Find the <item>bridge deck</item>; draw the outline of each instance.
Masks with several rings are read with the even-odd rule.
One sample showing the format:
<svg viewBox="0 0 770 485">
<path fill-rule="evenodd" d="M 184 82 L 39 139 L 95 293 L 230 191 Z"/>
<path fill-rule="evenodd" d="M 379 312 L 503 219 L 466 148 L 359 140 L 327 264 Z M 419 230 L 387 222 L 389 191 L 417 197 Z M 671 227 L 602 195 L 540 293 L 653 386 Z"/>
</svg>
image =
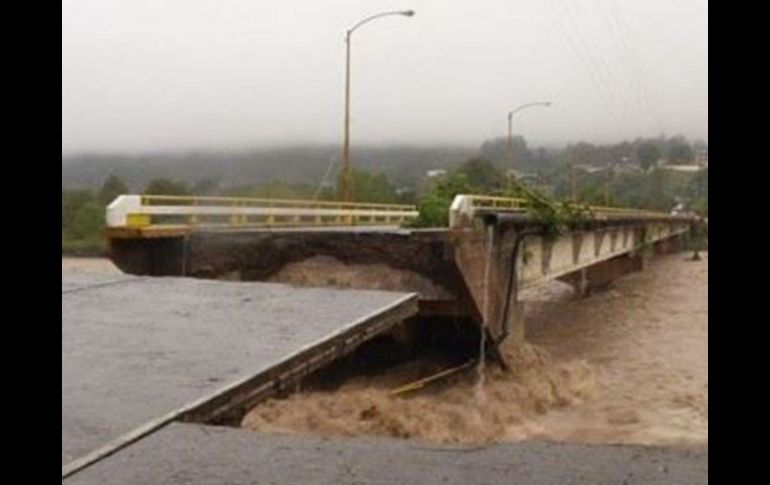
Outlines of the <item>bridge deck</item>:
<svg viewBox="0 0 770 485">
<path fill-rule="evenodd" d="M 361 341 L 417 312 L 416 294 L 373 291 L 345 291 L 329 289 L 297 289 L 280 284 L 218 282 L 180 278 L 151 278 L 117 275 L 62 275 L 62 460 L 64 476 L 177 419 L 189 420 L 218 419 L 232 406 L 245 405 L 294 382 L 296 378 L 346 352 Z"/>
</svg>

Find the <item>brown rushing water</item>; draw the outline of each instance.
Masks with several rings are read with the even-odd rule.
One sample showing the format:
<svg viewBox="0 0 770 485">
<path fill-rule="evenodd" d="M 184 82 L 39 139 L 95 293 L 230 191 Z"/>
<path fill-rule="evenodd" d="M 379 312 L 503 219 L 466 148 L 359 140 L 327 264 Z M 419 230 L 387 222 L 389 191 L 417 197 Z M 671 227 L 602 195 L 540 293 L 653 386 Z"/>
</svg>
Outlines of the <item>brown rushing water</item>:
<svg viewBox="0 0 770 485">
<path fill-rule="evenodd" d="M 695 444 L 708 442 L 708 255 L 704 252 L 702 261 L 694 262 L 687 260 L 691 252 L 655 258 L 647 270 L 618 280 L 613 289 L 580 302 L 542 292 L 532 305 L 529 338 L 547 349 L 557 362 L 583 357 L 593 369 L 597 382 L 595 396 L 583 405 L 559 410 L 538 419 L 536 436 L 548 439 L 590 442 L 615 442 L 653 444 Z"/>
<path fill-rule="evenodd" d="M 699 262 L 689 262 L 687 253 L 654 258 L 647 270 L 618 279 L 610 290 L 576 301 L 568 288 L 555 282 L 522 296 L 527 302 L 528 346 L 511 358 L 513 372 L 507 373 L 488 365 L 482 390 L 476 389 L 473 379 L 456 379 L 454 385 L 428 389 L 406 398 L 389 396 L 388 391 L 398 384 L 434 371 L 435 363 L 410 363 L 381 376 L 356 378 L 334 392 L 303 392 L 258 406 L 245 416 L 242 426 L 263 431 L 317 433 L 335 435 L 374 434 L 445 443 L 478 443 L 532 439 L 567 441 L 656 444 L 707 444 L 708 434 L 708 254 Z"/>
</svg>

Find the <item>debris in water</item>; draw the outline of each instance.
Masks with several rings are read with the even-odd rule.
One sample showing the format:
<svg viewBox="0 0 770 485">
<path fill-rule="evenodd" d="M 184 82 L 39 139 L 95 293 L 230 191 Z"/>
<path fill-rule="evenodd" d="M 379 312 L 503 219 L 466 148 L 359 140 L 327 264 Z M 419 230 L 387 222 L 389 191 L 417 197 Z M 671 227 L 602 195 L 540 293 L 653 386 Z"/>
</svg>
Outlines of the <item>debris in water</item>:
<svg viewBox="0 0 770 485">
<path fill-rule="evenodd" d="M 441 443 L 482 443 L 506 440 L 520 432 L 515 429 L 525 425 L 528 418 L 557 407 L 580 401 L 590 394 L 594 385 L 593 374 L 588 366 L 580 362 L 556 366 L 543 349 L 525 343 L 515 354 L 506 356 L 514 366 L 507 372 L 495 367 L 485 367 L 485 401 L 479 402 L 476 396 L 476 384 L 459 375 L 451 384 L 440 389 L 428 388 L 407 398 L 392 396 L 387 375 L 356 379 L 333 392 L 308 392 L 292 395 L 285 399 L 273 399 L 255 408 L 244 417 L 242 425 L 249 429 L 272 432 L 298 432 L 348 436 L 364 434 L 416 439 Z M 396 371 L 422 373 L 425 363 L 404 363 L 407 368 Z"/>
</svg>

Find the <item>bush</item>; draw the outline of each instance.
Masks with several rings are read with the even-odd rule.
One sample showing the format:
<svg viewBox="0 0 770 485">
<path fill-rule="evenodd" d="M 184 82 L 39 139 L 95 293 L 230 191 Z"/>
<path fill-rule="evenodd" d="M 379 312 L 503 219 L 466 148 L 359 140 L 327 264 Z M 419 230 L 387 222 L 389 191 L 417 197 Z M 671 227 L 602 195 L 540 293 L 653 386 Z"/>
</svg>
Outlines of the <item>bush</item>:
<svg viewBox="0 0 770 485">
<path fill-rule="evenodd" d="M 102 257 L 106 256 L 107 250 L 106 243 L 104 239 L 97 237 L 93 237 L 86 239 L 80 239 L 62 238 L 62 256 L 89 257 Z"/>
</svg>

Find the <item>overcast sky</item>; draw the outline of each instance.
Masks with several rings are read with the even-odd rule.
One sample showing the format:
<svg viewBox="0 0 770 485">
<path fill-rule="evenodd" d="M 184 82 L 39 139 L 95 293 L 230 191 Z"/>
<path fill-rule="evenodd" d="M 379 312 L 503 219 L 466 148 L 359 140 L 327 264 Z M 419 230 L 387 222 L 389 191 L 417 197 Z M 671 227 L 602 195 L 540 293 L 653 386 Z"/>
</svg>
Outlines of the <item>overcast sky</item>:
<svg viewBox="0 0 770 485">
<path fill-rule="evenodd" d="M 415 9 L 415 17 L 385 17 L 365 25 L 353 35 L 352 78 L 352 143 L 452 143 L 476 146 L 488 138 L 506 135 L 506 111 L 522 103 L 550 99 L 552 108 L 531 108 L 514 117 L 514 130 L 533 144 L 559 144 L 581 139 L 597 142 L 618 141 L 626 137 L 682 134 L 708 140 L 708 0 L 240 0 L 62 0 L 62 151 L 127 151 L 243 147 L 300 142 L 337 143 L 341 141 L 344 85 L 344 31 L 359 20 L 380 11 Z"/>
</svg>

